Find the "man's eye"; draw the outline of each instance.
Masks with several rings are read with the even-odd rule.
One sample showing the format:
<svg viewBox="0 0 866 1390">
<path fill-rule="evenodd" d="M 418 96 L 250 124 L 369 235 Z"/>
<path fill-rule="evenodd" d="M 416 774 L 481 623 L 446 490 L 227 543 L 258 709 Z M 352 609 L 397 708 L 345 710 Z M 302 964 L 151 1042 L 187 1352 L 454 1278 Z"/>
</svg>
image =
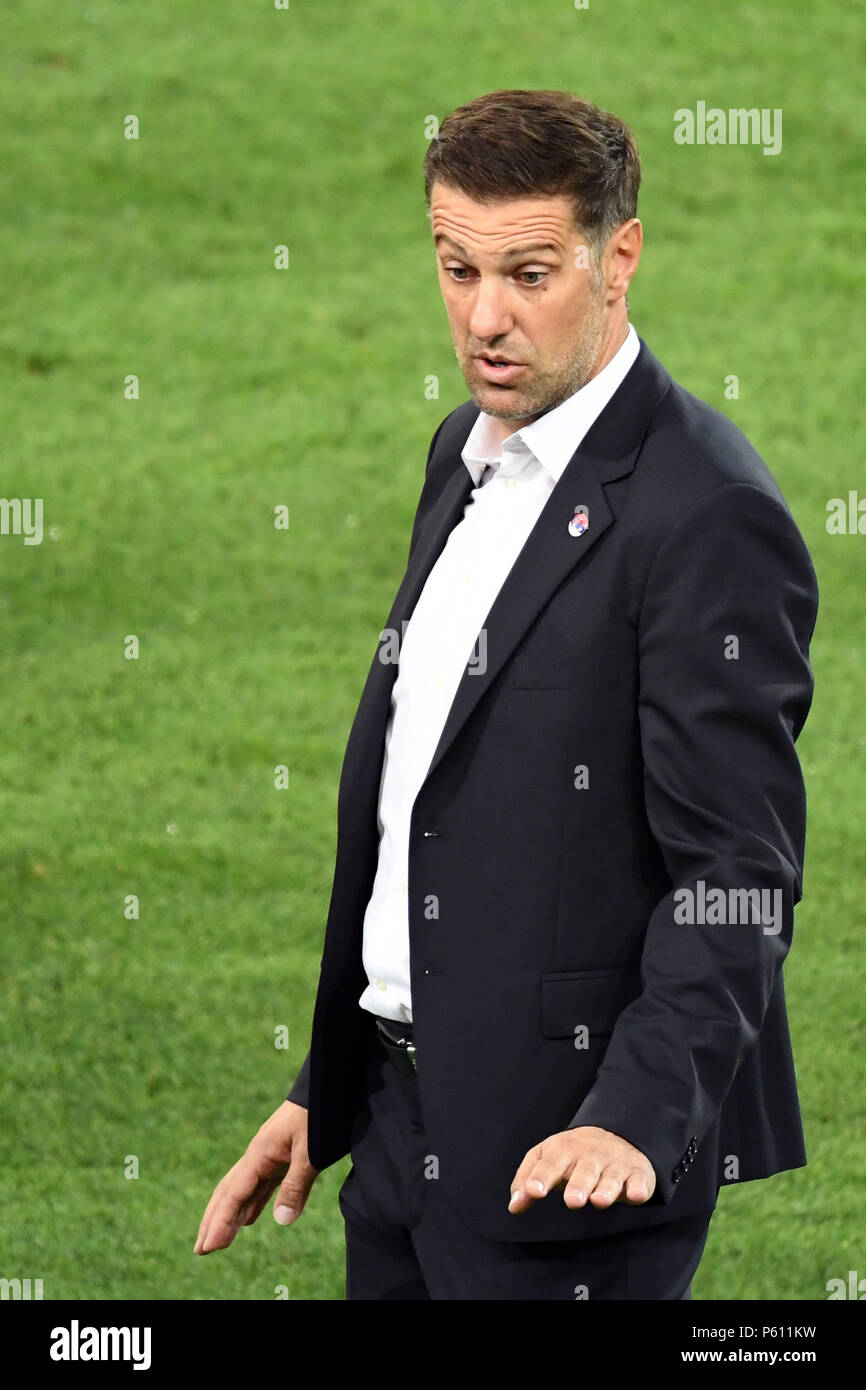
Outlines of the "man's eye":
<svg viewBox="0 0 866 1390">
<path fill-rule="evenodd" d="M 518 276 L 527 288 L 537 287 L 543 283 L 549 272 L 540 270 L 530 270 L 528 271 L 518 272 Z M 446 266 L 445 270 L 456 283 L 466 283 L 466 277 L 472 274 L 471 268 L 463 266 Z M 536 277 L 529 279 L 525 277 Z"/>
</svg>

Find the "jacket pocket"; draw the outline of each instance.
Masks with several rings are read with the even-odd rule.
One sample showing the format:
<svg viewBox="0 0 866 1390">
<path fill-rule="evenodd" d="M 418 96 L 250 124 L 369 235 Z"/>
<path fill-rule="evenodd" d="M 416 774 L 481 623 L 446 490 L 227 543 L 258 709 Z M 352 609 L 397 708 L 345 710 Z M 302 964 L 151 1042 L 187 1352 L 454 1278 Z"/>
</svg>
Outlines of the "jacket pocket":
<svg viewBox="0 0 866 1390">
<path fill-rule="evenodd" d="M 639 968 L 625 967 L 574 972 L 544 973 L 540 978 L 541 1008 L 541 1031 L 544 1038 L 574 1037 L 576 1028 L 585 1026 L 591 1036 L 610 1036 L 619 1015 L 641 992 L 641 977 Z"/>
<path fill-rule="evenodd" d="M 552 654 L 547 647 L 540 647 L 536 639 L 533 645 L 518 652 L 510 661 L 504 679 L 506 686 L 519 689 L 584 687 L 595 689 L 631 679 L 636 668 L 636 658 L 633 649 L 597 650 Z"/>
</svg>

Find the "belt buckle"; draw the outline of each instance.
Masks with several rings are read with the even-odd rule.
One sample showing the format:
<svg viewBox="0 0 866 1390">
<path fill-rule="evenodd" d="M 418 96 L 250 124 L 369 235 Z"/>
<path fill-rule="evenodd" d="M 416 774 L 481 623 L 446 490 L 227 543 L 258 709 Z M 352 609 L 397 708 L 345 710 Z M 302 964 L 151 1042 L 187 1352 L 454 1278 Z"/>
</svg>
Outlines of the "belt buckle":
<svg viewBox="0 0 866 1390">
<path fill-rule="evenodd" d="M 393 1039 L 384 1027 L 377 1025 L 380 1037 L 388 1050 L 395 1065 L 399 1066 L 402 1070 L 417 1074 L 416 1050 L 415 1044 L 407 1038 Z"/>
</svg>

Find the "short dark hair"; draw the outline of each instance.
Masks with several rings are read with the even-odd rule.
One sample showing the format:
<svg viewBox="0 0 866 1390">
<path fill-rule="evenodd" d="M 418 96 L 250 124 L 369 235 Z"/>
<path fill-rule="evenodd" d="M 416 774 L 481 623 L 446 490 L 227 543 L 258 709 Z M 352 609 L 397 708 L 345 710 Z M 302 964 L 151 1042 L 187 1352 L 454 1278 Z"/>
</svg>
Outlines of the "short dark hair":
<svg viewBox="0 0 866 1390">
<path fill-rule="evenodd" d="M 510 89 L 490 92 L 459 107 L 442 121 L 437 137 L 431 141 L 424 160 L 425 200 L 429 211 L 433 184 L 437 181 L 457 189 L 483 203 L 523 196 L 564 195 L 571 200 L 574 218 L 598 261 L 612 231 L 636 214 L 641 171 L 636 141 L 624 121 L 567 91 Z"/>
</svg>

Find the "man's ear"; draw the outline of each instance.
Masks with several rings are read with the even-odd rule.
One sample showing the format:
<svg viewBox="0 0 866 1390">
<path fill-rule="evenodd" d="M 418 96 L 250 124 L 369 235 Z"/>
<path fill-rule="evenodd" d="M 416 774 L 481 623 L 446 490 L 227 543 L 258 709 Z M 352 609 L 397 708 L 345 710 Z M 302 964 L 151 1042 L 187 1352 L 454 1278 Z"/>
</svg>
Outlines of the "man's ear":
<svg viewBox="0 0 866 1390">
<path fill-rule="evenodd" d="M 632 218 L 623 223 L 611 235 L 606 246 L 603 259 L 604 270 L 607 287 L 607 303 L 613 304 L 625 296 L 631 281 L 638 268 L 642 246 L 642 224 L 638 218 Z"/>
</svg>

